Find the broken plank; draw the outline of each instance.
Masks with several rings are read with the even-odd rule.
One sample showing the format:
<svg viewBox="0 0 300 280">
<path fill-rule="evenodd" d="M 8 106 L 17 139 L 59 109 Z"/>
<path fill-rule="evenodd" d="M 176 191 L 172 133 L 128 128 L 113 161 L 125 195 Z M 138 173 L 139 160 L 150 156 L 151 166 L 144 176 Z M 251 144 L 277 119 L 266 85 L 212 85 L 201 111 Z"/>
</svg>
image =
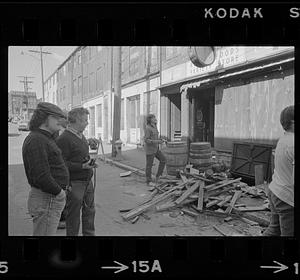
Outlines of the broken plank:
<svg viewBox="0 0 300 280">
<path fill-rule="evenodd" d="M 129 208 L 131 209 L 119 209 L 119 212 L 122 213 L 131 211 L 133 208 Z"/>
<path fill-rule="evenodd" d="M 180 172 L 180 176 L 183 182 L 187 182 L 188 180 L 186 176 L 184 175 L 182 171 Z"/>
<path fill-rule="evenodd" d="M 196 169 L 191 167 L 190 170 L 190 174 L 193 175 L 191 174 L 199 175 L 199 170 Z"/>
<path fill-rule="evenodd" d="M 228 236 L 225 232 L 218 227 L 214 225 L 213 228 L 224 236 Z"/>
<path fill-rule="evenodd" d="M 199 182 L 197 182 L 193 184 L 189 189 L 184 192 L 182 196 L 178 198 L 175 202 L 177 204 L 179 204 L 191 195 L 194 191 L 196 191 L 199 186 Z"/>
<path fill-rule="evenodd" d="M 213 191 L 211 192 L 206 192 L 205 197 L 206 198 L 213 196 L 216 196 L 221 194 L 225 192 L 227 192 L 231 190 L 237 188 L 234 186 L 230 186 L 226 188 L 227 189 Z"/>
<path fill-rule="evenodd" d="M 202 181 L 200 181 L 199 191 L 199 195 L 198 200 L 197 209 L 201 211 L 203 210 L 203 206 L 204 194 L 204 182 Z"/>
<path fill-rule="evenodd" d="M 139 216 L 136 216 L 136 217 L 132 219 L 131 223 L 133 224 L 136 223 L 139 218 Z"/>
<path fill-rule="evenodd" d="M 142 213 L 141 216 L 147 220 L 151 220 L 151 218 L 147 215 L 144 213 Z"/>
<path fill-rule="evenodd" d="M 227 179 L 225 179 L 225 180 L 213 183 L 213 184 L 206 186 L 205 187 L 206 190 L 209 190 L 215 187 L 228 182 L 230 181 Z"/>
<path fill-rule="evenodd" d="M 192 216 L 193 217 L 197 217 L 199 214 L 191 210 L 184 208 L 183 207 L 182 212 L 183 212 L 188 215 Z"/>
<path fill-rule="evenodd" d="M 232 213 L 239 215 L 241 217 L 243 217 L 255 222 L 256 222 L 261 226 L 267 227 L 269 225 L 270 221 L 269 219 L 266 219 L 262 217 L 260 217 L 254 214 L 245 212 L 241 212 L 238 210 L 234 208 L 232 211 Z"/>
<path fill-rule="evenodd" d="M 193 174 L 189 174 L 190 176 L 195 178 L 196 179 L 202 180 L 202 181 L 210 183 L 214 181 L 211 181 L 213 180 L 207 179 L 199 175 Z"/>
<path fill-rule="evenodd" d="M 244 207 L 238 208 L 239 211 L 244 212 L 262 211 L 268 210 L 269 209 L 265 206 L 247 206 L 249 207 Z"/>
<path fill-rule="evenodd" d="M 237 182 L 238 182 L 243 178 L 236 178 L 238 179 L 231 180 L 227 180 L 221 181 L 217 183 L 207 186 L 204 188 L 208 191 L 213 191 L 215 190 L 234 183 Z"/>
<path fill-rule="evenodd" d="M 237 200 L 238 200 L 242 193 L 242 191 L 236 191 L 231 201 L 229 206 L 228 207 L 225 212 L 230 214 Z"/>
<path fill-rule="evenodd" d="M 231 200 L 232 196 L 230 195 L 226 197 L 225 198 L 225 199 L 217 204 L 220 208 L 221 207 Z"/>
<path fill-rule="evenodd" d="M 160 205 L 156 206 L 156 211 L 163 211 L 167 210 L 172 209 L 177 206 L 174 202 L 170 202 Z"/>
<path fill-rule="evenodd" d="M 219 200 L 214 200 L 206 204 L 206 208 L 210 208 L 210 207 L 219 203 Z"/>
<path fill-rule="evenodd" d="M 179 188 L 183 187 L 184 185 L 183 183 L 182 186 L 178 186 L 173 189 L 171 189 L 162 194 L 150 201 L 133 209 L 129 212 L 122 215 L 122 217 L 126 220 L 128 220 L 142 213 L 150 208 L 159 202 L 163 201 L 164 200 L 173 196 L 175 191 Z"/>
<path fill-rule="evenodd" d="M 207 199 L 212 200 L 224 201 L 222 200 L 225 198 L 215 196 L 211 196 Z"/>
</svg>

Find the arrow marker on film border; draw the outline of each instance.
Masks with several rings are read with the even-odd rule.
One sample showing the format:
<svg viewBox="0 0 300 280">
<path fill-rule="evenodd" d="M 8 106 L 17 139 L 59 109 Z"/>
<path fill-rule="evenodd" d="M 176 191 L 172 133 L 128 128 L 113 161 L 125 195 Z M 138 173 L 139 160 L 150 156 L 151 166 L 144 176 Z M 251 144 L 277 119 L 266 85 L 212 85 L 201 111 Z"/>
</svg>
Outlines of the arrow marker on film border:
<svg viewBox="0 0 300 280">
<path fill-rule="evenodd" d="M 278 269 L 272 273 L 275 273 L 280 272 L 284 270 L 288 269 L 288 266 L 282 264 L 276 261 L 272 261 L 275 263 L 279 265 L 280 266 L 259 266 L 262 268 L 267 268 Z"/>
<path fill-rule="evenodd" d="M 103 269 L 119 269 L 117 270 L 113 273 L 118 273 L 123 271 L 129 268 L 129 267 L 120 263 L 116 261 L 113 262 L 117 264 L 120 266 L 117 266 L 113 267 L 115 266 L 108 267 L 110 266 L 106 267 L 100 267 Z"/>
</svg>

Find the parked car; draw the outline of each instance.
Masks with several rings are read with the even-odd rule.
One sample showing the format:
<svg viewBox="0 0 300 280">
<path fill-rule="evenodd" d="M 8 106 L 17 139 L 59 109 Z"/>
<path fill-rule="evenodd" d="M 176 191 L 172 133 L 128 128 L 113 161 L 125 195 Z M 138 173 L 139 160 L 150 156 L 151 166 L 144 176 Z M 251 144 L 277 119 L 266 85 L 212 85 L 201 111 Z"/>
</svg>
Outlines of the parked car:
<svg viewBox="0 0 300 280">
<path fill-rule="evenodd" d="M 23 120 L 19 122 L 18 125 L 18 130 L 21 131 L 21 130 L 24 131 L 28 131 L 29 129 L 29 122 L 27 120 Z"/>
</svg>

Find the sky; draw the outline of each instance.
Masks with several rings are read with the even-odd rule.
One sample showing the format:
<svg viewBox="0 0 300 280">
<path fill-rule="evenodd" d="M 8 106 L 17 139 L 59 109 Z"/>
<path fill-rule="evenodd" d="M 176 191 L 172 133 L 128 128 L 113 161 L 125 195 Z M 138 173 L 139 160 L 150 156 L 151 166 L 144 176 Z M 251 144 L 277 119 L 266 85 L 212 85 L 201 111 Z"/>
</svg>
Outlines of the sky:
<svg viewBox="0 0 300 280">
<path fill-rule="evenodd" d="M 19 82 L 24 79 L 16 76 L 30 76 L 35 78 L 29 80 L 34 82 L 28 85 L 33 89 L 29 90 L 37 93 L 37 98 L 42 98 L 42 87 L 41 68 L 40 55 L 36 53 L 29 52 L 29 50 L 34 50 L 39 51 L 41 46 L 9 46 L 8 77 L 8 91 L 13 90 L 20 91 L 24 91 L 24 83 Z M 43 62 L 44 82 L 57 68 L 73 51 L 77 46 L 43 46 L 41 50 L 53 53 L 51 54 L 43 55 Z"/>
</svg>

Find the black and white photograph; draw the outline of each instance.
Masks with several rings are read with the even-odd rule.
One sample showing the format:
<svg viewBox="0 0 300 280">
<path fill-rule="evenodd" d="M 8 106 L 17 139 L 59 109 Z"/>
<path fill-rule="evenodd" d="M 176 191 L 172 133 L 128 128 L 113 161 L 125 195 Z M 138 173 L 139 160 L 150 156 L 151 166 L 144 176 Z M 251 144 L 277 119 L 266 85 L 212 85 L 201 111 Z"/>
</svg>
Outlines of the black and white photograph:
<svg viewBox="0 0 300 280">
<path fill-rule="evenodd" d="M 294 62 L 295 50 L 293 46 L 153 46 L 25 46 L 8 46 L 8 236 L 196 236 L 249 237 L 294 236 Z"/>
</svg>

